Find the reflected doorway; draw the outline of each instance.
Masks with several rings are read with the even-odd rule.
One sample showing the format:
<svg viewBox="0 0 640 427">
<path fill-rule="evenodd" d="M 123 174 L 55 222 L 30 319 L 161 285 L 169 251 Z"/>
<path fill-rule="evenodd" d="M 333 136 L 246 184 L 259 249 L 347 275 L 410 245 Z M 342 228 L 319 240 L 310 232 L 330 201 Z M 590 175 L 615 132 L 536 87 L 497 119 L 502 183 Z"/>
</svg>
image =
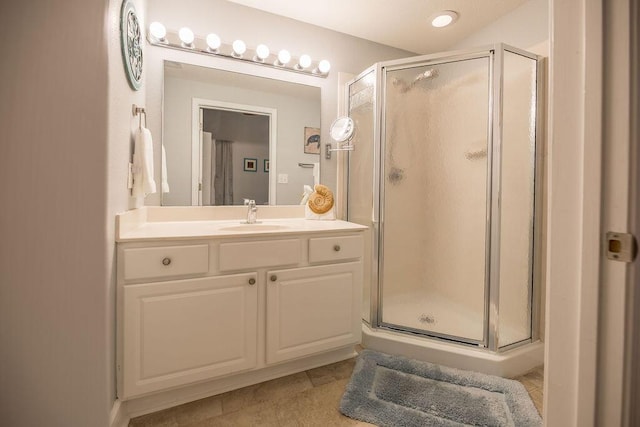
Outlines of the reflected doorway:
<svg viewBox="0 0 640 427">
<path fill-rule="evenodd" d="M 245 200 L 255 200 L 258 205 L 275 204 L 275 185 L 271 185 L 272 153 L 275 147 L 275 131 L 272 126 L 275 121 L 276 110 L 262 107 L 225 103 L 208 100 L 194 99 L 193 104 L 194 121 L 192 158 L 192 205 L 210 206 L 233 205 L 243 205 Z"/>
</svg>

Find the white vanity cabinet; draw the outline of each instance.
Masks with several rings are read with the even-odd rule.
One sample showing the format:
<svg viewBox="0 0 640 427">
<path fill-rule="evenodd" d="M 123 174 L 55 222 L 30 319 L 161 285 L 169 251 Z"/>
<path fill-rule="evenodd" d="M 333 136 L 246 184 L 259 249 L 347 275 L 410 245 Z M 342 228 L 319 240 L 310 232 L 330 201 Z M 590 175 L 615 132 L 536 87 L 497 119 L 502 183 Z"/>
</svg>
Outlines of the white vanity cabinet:
<svg viewBox="0 0 640 427">
<path fill-rule="evenodd" d="M 360 311 L 362 272 L 361 261 L 341 264 L 283 270 L 275 270 L 267 272 L 266 337 L 267 348 L 266 355 L 266 363 L 276 363 L 359 342 L 361 326 Z"/>
<path fill-rule="evenodd" d="M 228 390 L 340 360 L 353 354 L 353 345 L 360 343 L 363 239 L 361 229 L 340 232 L 302 233 L 224 237 L 213 236 L 197 239 L 156 239 L 119 241 L 117 254 L 118 272 L 117 304 L 118 399 L 129 400 L 193 385 L 201 391 L 203 381 L 210 381 L 212 391 Z"/>
<path fill-rule="evenodd" d="M 124 373 L 122 386 L 123 398 L 164 389 L 256 367 L 257 317 L 257 273 L 244 274 L 150 283 L 127 286 L 123 288 L 123 332 L 122 337 L 123 359 L 122 368 Z"/>
</svg>

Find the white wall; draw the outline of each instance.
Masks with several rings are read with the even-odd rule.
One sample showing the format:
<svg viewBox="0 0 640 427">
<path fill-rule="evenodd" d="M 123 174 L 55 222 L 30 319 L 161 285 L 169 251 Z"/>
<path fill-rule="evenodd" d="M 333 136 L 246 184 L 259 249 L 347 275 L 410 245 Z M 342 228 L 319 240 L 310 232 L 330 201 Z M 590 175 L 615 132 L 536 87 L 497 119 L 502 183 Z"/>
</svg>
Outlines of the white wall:
<svg viewBox="0 0 640 427">
<path fill-rule="evenodd" d="M 162 72 L 164 59 L 241 72 L 320 87 L 322 100 L 321 113 L 321 136 L 323 141 L 329 141 L 328 133 L 330 125 L 337 115 L 338 72 L 343 71 L 356 74 L 377 61 L 407 57 L 415 54 L 339 33 L 221 0 L 187 0 L 179 2 L 168 0 L 154 0 L 148 4 L 148 21 L 162 21 L 171 32 L 187 24 L 197 35 L 203 36 L 214 30 L 227 44 L 237 38 L 242 38 L 250 48 L 266 42 L 274 51 L 286 47 L 295 57 L 306 52 L 314 58 L 326 58 L 331 62 L 332 68 L 328 78 L 318 78 L 231 60 L 149 46 L 147 50 L 147 105 L 150 117 L 159 118 L 161 114 L 162 98 Z M 336 156 L 325 162 L 321 154 L 321 180 L 332 188 L 336 186 Z M 152 124 L 151 130 L 158 145 L 162 130 L 160 124 Z M 160 204 L 159 196 L 147 197 L 146 204 Z M 161 159 L 157 156 L 157 165 Z"/>
<path fill-rule="evenodd" d="M 110 131 L 108 122 L 109 102 L 107 18 L 109 1 L 66 0 L 43 2 L 0 2 L 0 36 L 12 42 L 4 47 L 0 75 L 0 128 L 2 133 L 0 163 L 0 236 L 0 410 L 3 426 L 106 426 L 113 399 L 113 308 L 109 276 L 113 244 L 108 225 L 114 222 L 109 210 L 107 157 Z"/>
<path fill-rule="evenodd" d="M 108 347 L 107 352 L 107 387 L 110 410 L 116 397 L 116 350 L 115 346 L 116 306 L 115 218 L 116 214 L 144 205 L 143 198 L 131 198 L 131 190 L 127 189 L 128 163 L 132 161 L 134 136 L 139 124 L 139 118 L 132 116 L 131 108 L 133 104 L 144 107 L 146 88 L 148 84 L 147 71 L 147 52 L 143 44 L 143 62 L 144 66 L 142 86 L 138 92 L 131 89 L 125 74 L 120 42 L 120 15 L 122 0 L 109 0 L 107 37 L 108 47 L 108 69 L 101 72 L 108 72 L 108 99 L 109 103 L 108 120 L 108 141 L 106 163 L 106 176 L 99 185 L 106 187 L 107 193 L 106 220 L 104 233 L 107 250 L 105 260 L 107 267 L 107 287 L 103 290 L 106 307 Z M 145 26 L 146 0 L 133 0 L 142 28 Z M 159 117 L 147 116 L 148 125 L 160 122 Z M 160 188 L 159 180 L 156 187 Z"/>
<path fill-rule="evenodd" d="M 453 50 L 477 47 L 495 43 L 504 43 L 524 49 L 534 46 L 547 41 L 549 37 L 549 0 L 529 0 L 511 12 L 498 19 L 491 24 L 476 32 L 457 43 L 450 46 L 447 50 Z"/>
</svg>

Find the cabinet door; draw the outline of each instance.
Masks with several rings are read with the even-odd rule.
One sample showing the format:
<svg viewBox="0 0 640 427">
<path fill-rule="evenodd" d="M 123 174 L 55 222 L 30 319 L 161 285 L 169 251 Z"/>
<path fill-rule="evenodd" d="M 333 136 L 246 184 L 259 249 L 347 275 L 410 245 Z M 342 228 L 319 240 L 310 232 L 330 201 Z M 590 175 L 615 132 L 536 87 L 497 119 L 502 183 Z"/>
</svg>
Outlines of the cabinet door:
<svg viewBox="0 0 640 427">
<path fill-rule="evenodd" d="M 256 366 L 257 316 L 257 274 L 251 273 L 234 275 L 126 286 L 124 288 L 122 375 L 123 383 L 118 393 L 121 399 L 249 369 Z"/>
<path fill-rule="evenodd" d="M 267 272 L 267 316 L 266 359 L 267 363 L 275 363 L 341 347 L 359 342 L 361 335 L 361 320 L 360 316 L 362 275 L 362 262 L 353 262 L 333 265 L 272 271 Z"/>
</svg>

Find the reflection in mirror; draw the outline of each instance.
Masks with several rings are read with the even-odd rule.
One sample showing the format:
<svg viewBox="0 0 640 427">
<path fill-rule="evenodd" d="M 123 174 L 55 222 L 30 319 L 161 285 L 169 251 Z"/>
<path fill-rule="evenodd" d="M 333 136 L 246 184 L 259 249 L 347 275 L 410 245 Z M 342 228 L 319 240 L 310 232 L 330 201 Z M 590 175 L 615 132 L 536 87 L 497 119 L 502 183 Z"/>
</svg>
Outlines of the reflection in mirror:
<svg viewBox="0 0 640 427">
<path fill-rule="evenodd" d="M 164 159 L 170 192 L 163 194 L 162 204 L 166 206 L 187 205 L 242 205 L 244 199 L 254 199 L 258 204 L 287 205 L 300 203 L 304 185 L 314 186 L 319 178 L 319 153 L 309 149 L 308 139 L 309 129 L 320 129 L 320 88 L 215 69 L 164 61 L 163 128 Z"/>
</svg>

